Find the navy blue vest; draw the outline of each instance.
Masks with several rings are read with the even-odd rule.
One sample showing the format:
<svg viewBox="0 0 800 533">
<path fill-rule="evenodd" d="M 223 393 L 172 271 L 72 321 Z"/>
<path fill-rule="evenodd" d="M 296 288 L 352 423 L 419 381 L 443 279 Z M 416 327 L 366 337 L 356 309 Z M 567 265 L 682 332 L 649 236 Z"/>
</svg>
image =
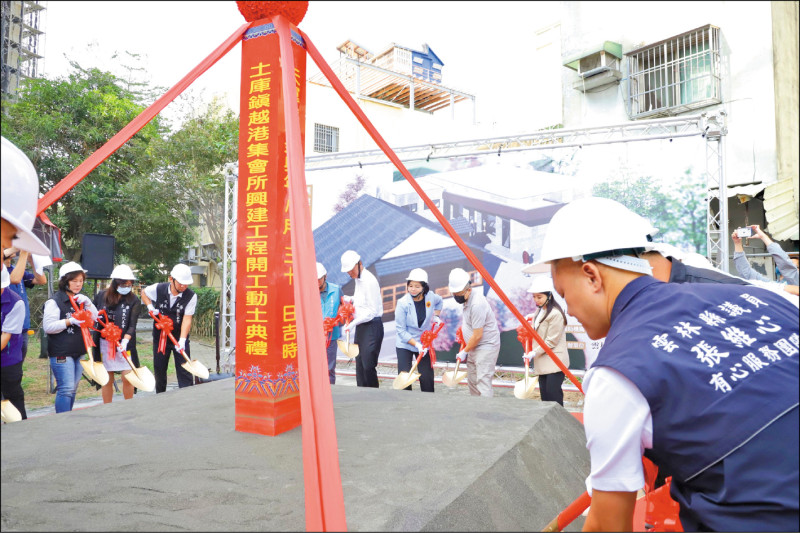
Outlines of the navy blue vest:
<svg viewBox="0 0 800 533">
<path fill-rule="evenodd" d="M 170 308 L 170 293 L 169 282 L 165 282 L 157 284 L 156 293 L 156 299 L 153 303 L 154 307 L 162 314 L 171 318 L 173 322 L 173 328 L 172 333 L 176 340 L 180 338 L 181 326 L 186 307 L 189 303 L 195 294 L 191 289 L 187 288 L 178 296 L 174 306 Z M 160 336 L 160 331 L 154 327 L 153 332 L 154 343 Z"/>
<path fill-rule="evenodd" d="M 725 521 L 727 515 L 742 514 L 758 518 L 766 527 L 769 523 L 767 508 L 793 509 L 796 524 L 798 501 L 798 450 L 778 434 L 786 430 L 786 420 L 797 434 L 798 378 L 798 310 L 784 298 L 758 287 L 723 284 L 666 284 L 645 275 L 627 284 L 614 303 L 609 333 L 594 365 L 613 368 L 632 381 L 650 404 L 653 428 L 653 448 L 644 453 L 668 476 L 673 475 L 673 495 L 681 504 L 681 517 L 693 515 L 706 526 L 729 531 L 741 529 L 740 519 Z M 769 454 L 784 458 L 783 467 L 758 472 L 764 483 L 743 483 L 745 472 L 732 470 L 726 461 L 723 475 L 703 476 L 704 472 L 717 472 L 714 466 L 735 453 L 737 462 L 756 472 L 761 467 L 757 458 L 767 444 Z M 788 476 L 795 489 L 788 494 L 773 494 L 769 487 Z M 725 501 L 726 493 L 738 493 L 737 502 Z M 761 440 L 759 446 L 747 446 L 752 441 Z M 715 493 L 721 500 L 706 497 Z M 706 515 L 713 515 L 713 520 L 704 521 Z"/>
<path fill-rule="evenodd" d="M 0 358 L 2 362 L 1 366 L 7 366 L 19 363 L 23 360 L 22 353 L 22 335 L 26 334 L 24 327 L 21 334 L 11 334 L 11 338 L 6 346 L 2 351 Z M 0 318 L 0 325 L 4 322 L 6 317 L 18 302 L 22 301 L 22 298 L 16 293 L 5 288 L 2 293 L 0 314 L 2 312 L 2 318 Z"/>
<path fill-rule="evenodd" d="M 48 353 L 49 357 L 68 356 L 75 358 L 80 357 L 87 352 L 84 344 L 80 326 L 69 325 L 64 331 L 57 334 L 48 334 Z M 60 311 L 60 319 L 64 319 L 71 316 L 74 310 L 66 293 L 62 291 L 57 291 L 53 298 Z"/>
</svg>

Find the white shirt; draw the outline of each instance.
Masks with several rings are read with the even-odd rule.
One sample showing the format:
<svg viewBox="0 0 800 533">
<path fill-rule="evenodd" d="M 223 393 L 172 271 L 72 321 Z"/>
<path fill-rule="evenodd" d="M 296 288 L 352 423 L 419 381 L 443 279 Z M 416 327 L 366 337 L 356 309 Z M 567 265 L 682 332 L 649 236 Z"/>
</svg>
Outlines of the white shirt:
<svg viewBox="0 0 800 533">
<path fill-rule="evenodd" d="M 25 307 L 24 302 L 20 299 L 15 303 L 10 312 L 3 317 L 2 326 L 2 333 L 21 334 L 25 316 Z"/>
<path fill-rule="evenodd" d="M 43 312 L 42 326 L 46 334 L 57 334 L 62 332 L 69 326 L 66 319 L 60 319 L 60 311 L 54 299 L 51 298 L 46 301 Z M 93 321 L 97 318 L 98 311 L 92 301 L 85 294 L 79 294 L 75 296 L 76 303 L 80 304 L 83 303 L 85 309 L 89 309 L 91 313 Z M 70 311 L 68 315 L 72 314 Z"/>
<path fill-rule="evenodd" d="M 374 275 L 366 269 L 363 269 L 360 277 L 355 279 L 355 289 L 353 299 L 353 304 L 355 312 L 354 317 L 351 323 L 351 327 L 371 320 L 376 317 L 381 317 L 383 313 L 383 305 L 381 294 L 380 287 Z"/>
<path fill-rule="evenodd" d="M 146 287 L 144 291 L 154 306 L 157 299 L 157 283 Z M 184 312 L 184 316 L 192 316 L 195 312 L 197 301 L 197 294 L 194 294 L 187 305 Z M 168 287 L 169 306 L 173 307 L 181 293 L 174 295 L 172 293 L 171 287 Z"/>
<path fill-rule="evenodd" d="M 586 481 L 587 492 L 591 494 L 593 488 L 604 491 L 615 491 L 634 492 L 644 487 L 644 473 L 641 459 L 645 449 L 652 448 L 652 420 L 649 404 L 634 383 L 617 371 L 608 367 L 595 367 L 588 370 L 582 383 L 585 392 L 584 425 L 591 462 L 591 472 Z"/>
</svg>

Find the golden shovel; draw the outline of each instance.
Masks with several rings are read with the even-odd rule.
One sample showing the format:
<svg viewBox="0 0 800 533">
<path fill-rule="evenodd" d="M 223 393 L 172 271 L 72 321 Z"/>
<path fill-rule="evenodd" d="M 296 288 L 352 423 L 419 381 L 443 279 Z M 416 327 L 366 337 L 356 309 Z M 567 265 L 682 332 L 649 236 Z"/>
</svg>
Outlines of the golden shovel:
<svg viewBox="0 0 800 533">
<path fill-rule="evenodd" d="M 352 359 L 359 355 L 359 348 L 357 344 L 351 344 L 350 342 L 349 329 L 345 341 L 340 338 L 336 340 L 340 351 L 342 351 L 348 358 Z"/>
<path fill-rule="evenodd" d="M 8 400 L 3 399 L 0 403 L 0 417 L 2 420 L 2 422 L 9 423 L 17 422 L 23 419 L 22 418 L 21 414 L 17 408 Z"/>
<path fill-rule="evenodd" d="M 102 387 L 108 383 L 109 379 L 109 375 L 102 362 L 94 362 L 93 355 L 91 348 L 87 345 L 87 355 L 89 356 L 89 360 L 81 360 L 80 362 L 84 372 L 93 380 Z"/>
<path fill-rule="evenodd" d="M 186 362 L 181 364 L 182 368 L 183 368 L 192 374 L 202 379 L 209 379 L 209 372 L 208 368 L 199 361 L 190 359 L 186 354 L 184 350 L 180 350 L 181 355 L 186 359 Z"/>
<path fill-rule="evenodd" d="M 130 350 L 120 355 L 129 363 L 133 372 L 125 374 L 124 376 L 134 387 L 147 392 L 152 392 L 155 388 L 155 379 L 151 371 L 146 367 L 140 367 L 136 368 L 130 358 Z"/>
<path fill-rule="evenodd" d="M 393 389 L 400 390 L 412 385 L 420 376 L 420 373 L 416 372 L 417 366 L 427 351 L 424 351 L 419 354 L 409 372 L 402 372 L 393 380 Z"/>
<path fill-rule="evenodd" d="M 458 372 L 460 361 L 459 359 L 456 359 L 456 365 L 454 370 L 445 372 L 442 375 L 442 383 L 447 387 L 451 389 L 456 388 L 459 383 L 464 380 L 467 376 L 467 372 Z"/>
<path fill-rule="evenodd" d="M 530 399 L 534 397 L 535 393 L 536 385 L 538 381 L 538 375 L 531 378 L 529 376 L 529 361 L 525 358 L 525 377 L 523 380 L 519 380 L 515 385 L 514 390 L 514 396 L 519 399 Z"/>
</svg>

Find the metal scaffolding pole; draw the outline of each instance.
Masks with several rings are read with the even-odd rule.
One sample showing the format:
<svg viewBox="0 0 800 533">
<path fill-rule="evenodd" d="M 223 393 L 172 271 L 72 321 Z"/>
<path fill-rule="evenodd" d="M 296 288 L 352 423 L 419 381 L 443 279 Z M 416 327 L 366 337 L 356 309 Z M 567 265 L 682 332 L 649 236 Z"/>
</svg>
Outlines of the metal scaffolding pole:
<svg viewBox="0 0 800 533">
<path fill-rule="evenodd" d="M 220 331 L 220 358 L 222 362 L 221 367 L 223 372 L 233 372 L 235 368 L 235 300 L 236 281 L 235 277 L 236 267 L 236 232 L 237 210 L 237 183 L 238 177 L 236 165 L 230 165 L 226 167 L 225 184 L 225 203 L 224 207 L 225 217 L 223 252 L 223 282 L 221 298 Z"/>
<path fill-rule="evenodd" d="M 715 267 L 725 272 L 729 272 L 728 207 L 726 182 L 724 168 L 724 137 L 727 133 L 726 121 L 724 111 L 709 117 L 702 115 L 704 120 L 703 127 L 706 145 L 707 205 L 707 256 Z M 714 213 L 711 200 L 715 195 L 718 200 L 718 211 Z"/>
</svg>

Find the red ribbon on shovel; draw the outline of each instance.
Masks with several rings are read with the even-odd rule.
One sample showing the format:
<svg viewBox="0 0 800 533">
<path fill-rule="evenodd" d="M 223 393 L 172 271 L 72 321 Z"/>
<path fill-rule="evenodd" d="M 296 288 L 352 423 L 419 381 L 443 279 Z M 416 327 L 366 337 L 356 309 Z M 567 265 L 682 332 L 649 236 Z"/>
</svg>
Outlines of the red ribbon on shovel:
<svg viewBox="0 0 800 533">
<path fill-rule="evenodd" d="M 84 342 L 88 354 L 91 347 L 95 346 L 93 341 L 89 332 L 94 321 L 92 317 L 90 309 L 85 309 L 83 303 L 79 307 L 76 301 L 72 295 L 68 294 L 68 297 L 75 311 L 72 315 L 76 320 L 82 320 L 80 327 Z"/>
<path fill-rule="evenodd" d="M 97 322 L 104 328 L 100 331 L 100 334 L 107 342 L 109 346 L 109 360 L 114 360 L 122 335 L 122 329 L 118 326 L 109 320 L 106 310 L 104 309 L 98 312 Z"/>
<path fill-rule="evenodd" d="M 153 318 L 155 327 L 161 331 L 158 348 L 158 353 L 165 353 L 166 347 L 166 341 L 168 337 L 171 340 L 173 344 L 177 345 L 177 343 L 172 335 L 173 323 L 172 319 L 164 315 L 156 315 L 149 311 L 150 316 Z"/>
<path fill-rule="evenodd" d="M 444 322 L 441 322 L 435 330 L 433 324 L 430 330 L 425 330 L 421 335 L 421 343 L 424 349 L 427 349 L 431 359 L 431 367 L 436 363 L 436 357 L 435 350 L 433 346 L 433 341 L 437 338 L 439 333 L 444 326 Z"/>
</svg>

